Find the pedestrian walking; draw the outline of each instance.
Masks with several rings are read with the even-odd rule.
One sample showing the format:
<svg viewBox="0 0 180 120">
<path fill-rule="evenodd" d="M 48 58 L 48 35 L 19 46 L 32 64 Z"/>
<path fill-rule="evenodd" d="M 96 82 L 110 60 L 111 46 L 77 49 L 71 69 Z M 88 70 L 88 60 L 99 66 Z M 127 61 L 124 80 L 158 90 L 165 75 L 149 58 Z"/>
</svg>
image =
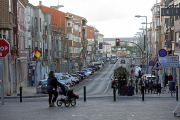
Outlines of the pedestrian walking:
<svg viewBox="0 0 180 120">
<path fill-rule="evenodd" d="M 173 77 L 170 72 L 170 75 L 168 77 L 168 81 L 172 81 L 173 79 Z"/>
<path fill-rule="evenodd" d="M 50 71 L 48 75 L 49 75 L 48 78 L 47 89 L 49 96 L 49 107 L 55 107 L 54 103 L 56 100 L 58 96 L 57 87 L 58 86 L 60 86 L 63 92 L 64 90 L 64 86 L 63 88 L 62 84 L 57 81 L 57 78 L 54 77 L 54 71 Z M 52 99 L 53 94 L 54 96 Z"/>
</svg>

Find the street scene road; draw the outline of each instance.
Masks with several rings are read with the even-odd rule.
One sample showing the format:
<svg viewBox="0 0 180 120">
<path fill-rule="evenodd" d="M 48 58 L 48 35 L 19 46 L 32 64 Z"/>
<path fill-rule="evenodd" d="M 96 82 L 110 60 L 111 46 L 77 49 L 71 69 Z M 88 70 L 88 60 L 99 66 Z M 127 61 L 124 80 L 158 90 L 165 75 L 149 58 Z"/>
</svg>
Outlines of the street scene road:
<svg viewBox="0 0 180 120">
<path fill-rule="evenodd" d="M 1 0 L 0 5 L 0 105 L 0 120 L 98 120 L 175 120 L 180 119 L 180 100 L 179 102 L 180 90 L 180 0 L 80 0 Z"/>
<path fill-rule="evenodd" d="M 174 119 L 175 120 L 180 118 L 175 118 L 172 112 L 178 103 L 175 101 L 175 97 L 171 97 L 170 93 L 166 93 L 160 97 L 155 94 L 145 94 L 145 101 L 142 101 L 142 97 L 140 94 L 136 94 L 133 96 L 119 96 L 116 91 L 116 101 L 113 100 L 113 88 L 111 88 L 111 78 L 113 74 L 113 70 L 120 66 L 127 67 L 125 68 L 130 69 L 129 63 L 130 63 L 128 58 L 121 58 L 114 64 L 106 63 L 104 67 L 103 67 L 93 75 L 81 83 L 75 86 L 70 87 L 81 97 L 77 101 L 76 106 L 65 107 L 63 104 L 61 107 L 51 108 L 48 107 L 48 97 L 26 97 L 25 92 L 24 95 L 23 102 L 21 103 L 19 102 L 19 98 L 9 98 L 11 97 L 5 99 L 5 104 L 0 107 L 0 118 L 7 120 L 17 120 L 15 119 L 24 120 L 22 119 L 31 120 L 33 119 L 40 120 L 44 119 L 49 120 L 59 119 L 72 120 L 93 120 L 97 119 L 102 120 L 133 120 L 170 120 Z M 84 101 L 84 86 L 86 86 L 86 94 L 87 98 L 85 103 Z M 121 65 L 120 61 L 125 59 L 126 63 Z M 62 97 L 59 95 L 58 100 Z M 180 110 L 179 108 L 176 110 Z"/>
</svg>

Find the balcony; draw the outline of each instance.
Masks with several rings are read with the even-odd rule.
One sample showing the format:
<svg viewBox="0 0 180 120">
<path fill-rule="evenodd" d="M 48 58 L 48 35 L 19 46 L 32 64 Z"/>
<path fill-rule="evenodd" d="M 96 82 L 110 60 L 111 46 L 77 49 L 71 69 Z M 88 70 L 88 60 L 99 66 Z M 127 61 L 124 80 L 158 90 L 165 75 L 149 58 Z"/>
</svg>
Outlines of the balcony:
<svg viewBox="0 0 180 120">
<path fill-rule="evenodd" d="M 5 16 L 1 17 L 0 22 L 0 30 L 12 30 L 15 25 L 15 17 L 13 13 L 12 12 L 8 12 L 10 13 L 6 15 L 8 16 Z M 2 15 L 4 14 L 2 13 L 1 13 Z"/>
</svg>

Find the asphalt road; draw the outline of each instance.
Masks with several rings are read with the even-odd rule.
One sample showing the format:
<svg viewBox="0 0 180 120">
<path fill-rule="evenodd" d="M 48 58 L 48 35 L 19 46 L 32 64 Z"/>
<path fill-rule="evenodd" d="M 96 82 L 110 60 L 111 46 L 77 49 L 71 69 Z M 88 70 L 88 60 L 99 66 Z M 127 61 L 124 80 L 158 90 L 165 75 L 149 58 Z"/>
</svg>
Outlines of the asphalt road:
<svg viewBox="0 0 180 120">
<path fill-rule="evenodd" d="M 24 98 L 22 103 L 19 102 L 19 99 L 5 99 L 5 104 L 0 107 L 0 120 L 33 120 L 31 119 L 38 120 L 179 120 L 180 118 L 174 116 L 172 112 L 178 103 L 173 97 L 164 98 L 162 97 L 148 97 L 142 102 L 141 97 L 135 96 L 137 97 L 131 96 L 117 96 L 116 102 L 113 100 L 112 91 L 113 91 L 110 85 L 111 80 L 110 79 L 113 73 L 114 69 L 120 66 L 126 67 L 130 71 L 128 59 L 126 59 L 126 64 L 120 64 L 120 58 L 116 64 L 109 64 L 91 76 L 86 80 L 82 82 L 78 85 L 73 87 L 75 93 L 80 95 L 80 99 L 77 99 L 77 104 L 73 107 L 71 106 L 66 108 L 63 104 L 61 107 L 49 108 L 48 105 L 48 97 L 28 98 Z M 83 94 L 84 86 L 86 86 L 87 92 L 87 99 L 86 103 L 83 99 Z M 180 111 L 180 108 L 177 109 Z"/>
<path fill-rule="evenodd" d="M 89 79 L 85 81 L 87 82 L 81 83 L 75 87 L 73 88 L 75 93 L 81 96 L 85 95 L 84 94 L 84 86 L 86 86 L 86 95 L 87 97 L 90 96 L 88 97 L 92 96 L 90 97 L 97 96 L 108 96 L 114 94 L 112 93 L 113 91 L 111 87 L 111 80 L 114 70 L 115 69 L 120 66 L 122 66 L 126 68 L 128 71 L 129 69 L 129 59 L 125 58 L 119 58 L 119 60 L 114 64 L 106 63 L 108 64 L 99 70 L 100 71 L 95 72 L 95 74 L 88 78 Z M 126 63 L 124 64 L 122 64 L 120 63 L 121 59 L 125 59 Z"/>
</svg>

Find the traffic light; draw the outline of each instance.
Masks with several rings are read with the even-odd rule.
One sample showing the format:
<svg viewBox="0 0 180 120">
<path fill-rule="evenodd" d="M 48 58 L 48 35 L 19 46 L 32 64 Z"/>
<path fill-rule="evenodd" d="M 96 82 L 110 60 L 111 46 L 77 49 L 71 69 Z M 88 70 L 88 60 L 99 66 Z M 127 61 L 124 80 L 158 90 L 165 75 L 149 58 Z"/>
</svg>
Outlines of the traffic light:
<svg viewBox="0 0 180 120">
<path fill-rule="evenodd" d="M 103 43 L 101 43 L 103 42 L 99 43 L 99 49 L 103 49 Z"/>
<path fill-rule="evenodd" d="M 116 46 L 119 46 L 120 40 L 118 39 L 116 39 Z"/>
</svg>

